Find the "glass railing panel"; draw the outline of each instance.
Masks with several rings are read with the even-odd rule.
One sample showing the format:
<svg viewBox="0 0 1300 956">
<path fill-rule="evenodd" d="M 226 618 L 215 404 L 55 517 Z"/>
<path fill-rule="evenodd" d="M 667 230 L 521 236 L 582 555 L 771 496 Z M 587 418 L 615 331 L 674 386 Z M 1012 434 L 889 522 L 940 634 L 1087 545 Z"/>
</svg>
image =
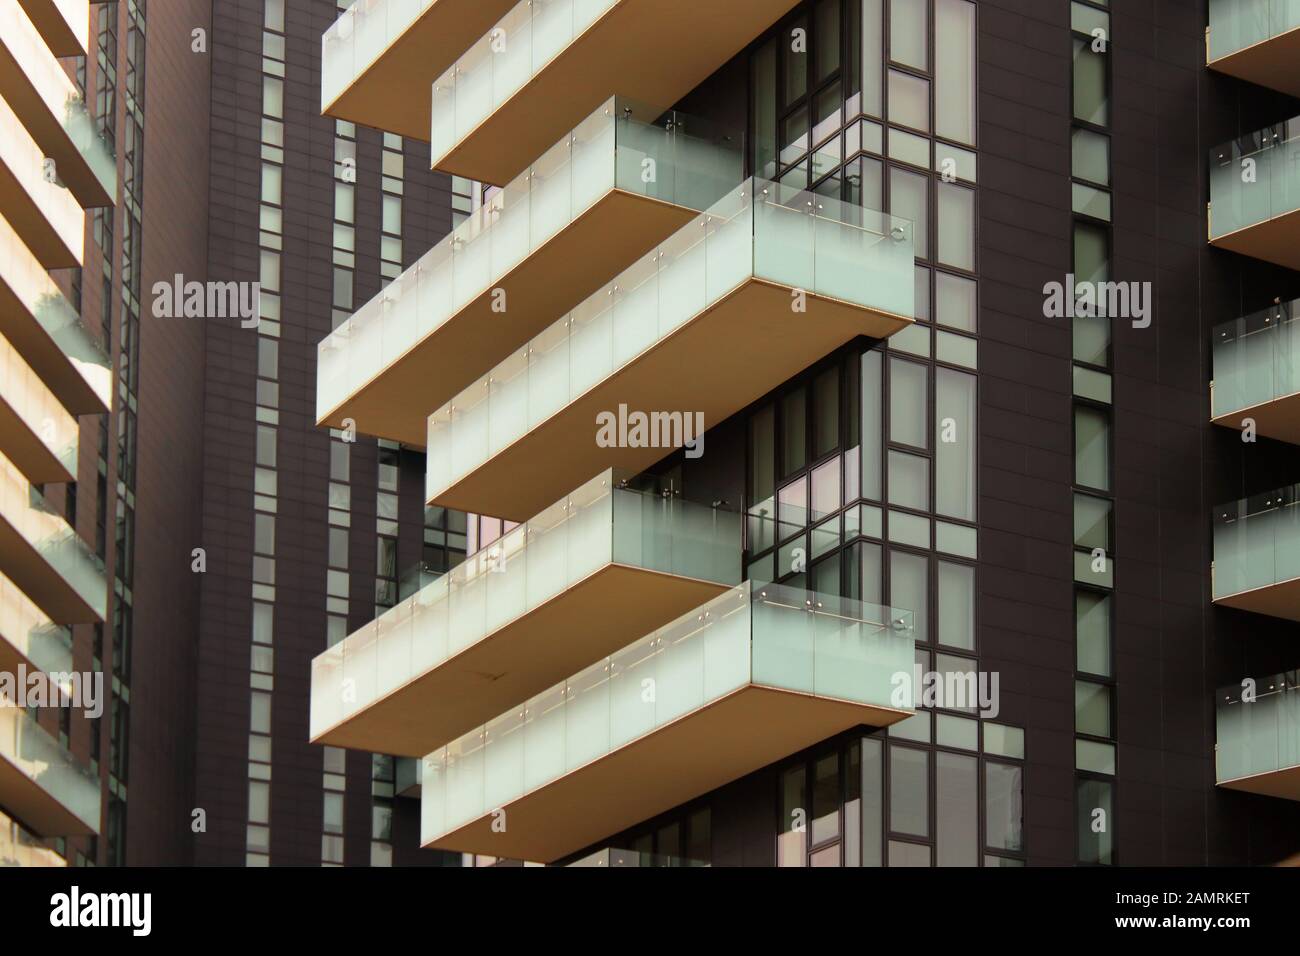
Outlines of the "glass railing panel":
<svg viewBox="0 0 1300 956">
<path fill-rule="evenodd" d="M 0 5 L 0 35 L 25 76 L 36 90 L 50 114 L 61 127 L 106 193 L 113 197 L 116 192 L 116 160 L 112 149 L 101 135 L 74 83 L 63 70 L 17 2 Z"/>
<path fill-rule="evenodd" d="M 737 187 L 524 346 L 528 356 L 526 414 L 521 414 L 513 388 L 499 400 L 490 383 L 519 373 L 516 357 L 497 367 L 429 417 L 426 494 L 430 499 L 489 460 L 488 446 L 503 447 L 518 440 L 712 306 L 751 277 L 760 278 L 902 316 L 912 315 L 914 288 L 911 224 L 903 220 L 754 179 Z"/>
<path fill-rule="evenodd" d="M 1220 689 L 1216 697 L 1217 746 L 1216 751 L 1216 776 L 1219 783 L 1300 766 L 1300 671 L 1291 670 Z"/>
<path fill-rule="evenodd" d="M 0 812 L 0 868 L 9 867 L 67 867 L 67 861 L 53 850 L 43 844 L 40 840 L 2 812 Z"/>
<path fill-rule="evenodd" d="M 385 50 L 433 4 L 436 0 L 357 0 L 326 30 L 322 40 L 322 108 L 333 102 Z"/>
<path fill-rule="evenodd" d="M 703 208 L 740 180 L 742 169 L 740 136 L 672 111 L 652 124 L 633 118 L 631 106 L 612 97 L 395 280 L 318 345 L 318 413 L 324 415 L 365 385 L 401 355 L 495 285 L 528 256 L 558 236 L 605 195 L 616 189 L 646 195 L 644 154 L 655 150 L 655 197 L 691 208 Z"/>
<path fill-rule="evenodd" d="M 1217 508 L 1214 515 L 1214 595 L 1215 599 L 1300 578 L 1300 486 L 1288 486 Z"/>
<path fill-rule="evenodd" d="M 1210 160 L 1211 238 L 1215 239 L 1236 231 L 1300 209 L 1300 118 L 1293 119 L 1246 135 L 1212 150 Z"/>
<path fill-rule="evenodd" d="M 102 562 L 54 509 L 50 508 L 8 458 L 0 454 L 0 518 L 7 522 L 78 595 L 102 619 L 105 613 L 107 600 L 107 585 Z"/>
<path fill-rule="evenodd" d="M 894 674 L 910 673 L 915 653 L 911 613 L 779 586 L 755 587 L 744 583 L 525 703 L 522 707 L 469 733 L 425 758 L 421 833 L 425 842 L 467 823 L 710 704 L 751 683 L 890 708 Z M 484 739 L 496 740 L 496 761 L 483 767 L 468 758 Z M 511 734 L 522 734 L 522 742 L 507 741 Z"/>
<path fill-rule="evenodd" d="M 57 625 L 28 598 L 26 594 L 4 575 L 0 573 L 0 640 L 4 640 L 37 668 L 48 673 L 68 673 L 72 667 L 72 645 L 71 632 L 66 628 Z"/>
<path fill-rule="evenodd" d="M 1212 341 L 1213 371 L 1213 416 L 1219 416 L 1300 393 L 1300 300 L 1292 300 L 1220 325 L 1214 329 Z"/>
<path fill-rule="evenodd" d="M 71 475 L 77 475 L 78 422 L 54 395 L 39 376 L 18 353 L 4 336 L 0 334 L 0 397 Z"/>
<path fill-rule="evenodd" d="M 52 736 L 39 727 L 25 711 L 15 707 L 0 707 L 0 759 L 11 764 L 91 829 L 98 831 L 100 816 L 100 791 L 98 779 Z"/>
<path fill-rule="evenodd" d="M 1273 38 L 1285 32 L 1300 27 L 1300 0 L 1209 0 L 1209 60 L 1211 61 Z"/>
<path fill-rule="evenodd" d="M 112 404 L 112 373 L 109 359 L 82 321 L 80 316 L 6 220 L 0 216 L 0 279 L 27 312 L 36 321 L 107 408 Z"/>
</svg>

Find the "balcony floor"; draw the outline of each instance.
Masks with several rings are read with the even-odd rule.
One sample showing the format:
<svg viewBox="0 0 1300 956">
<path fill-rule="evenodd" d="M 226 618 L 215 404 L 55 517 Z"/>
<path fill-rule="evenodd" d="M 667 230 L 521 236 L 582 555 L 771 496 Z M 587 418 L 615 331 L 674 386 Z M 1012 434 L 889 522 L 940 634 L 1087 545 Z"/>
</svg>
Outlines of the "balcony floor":
<svg viewBox="0 0 1300 956">
<path fill-rule="evenodd" d="M 1214 417 L 1211 423 L 1240 432 L 1243 419 L 1249 417 L 1255 420 L 1257 433 L 1266 437 L 1300 446 L 1300 393 L 1293 393 L 1269 401 Z"/>
<path fill-rule="evenodd" d="M 596 415 L 625 403 L 629 410 L 703 412 L 705 429 L 713 427 L 840 346 L 860 336 L 882 339 L 911 323 L 911 319 L 807 294 L 807 313 L 793 313 L 790 288 L 752 278 L 737 289 L 492 458 L 433 497 L 431 504 L 523 521 L 593 475 L 610 466 L 639 473 L 671 452 L 664 447 L 602 448 L 596 444 Z"/>
<path fill-rule="evenodd" d="M 648 734 L 504 806 L 507 823 L 505 832 L 494 832 L 490 814 L 436 838 L 425 847 L 548 863 L 593 845 L 607 837 L 856 725 L 886 726 L 908 717 L 909 713 L 750 685 Z"/>
<path fill-rule="evenodd" d="M 1214 247 L 1234 252 L 1300 271 L 1300 211 L 1293 211 L 1210 240 Z"/>
<path fill-rule="evenodd" d="M 1222 788 L 1296 801 L 1300 801 L 1300 766 L 1294 766 L 1275 771 L 1262 773 L 1219 783 Z"/>
<path fill-rule="evenodd" d="M 1210 69 L 1268 88 L 1284 92 L 1292 96 L 1300 96 L 1300 72 L 1295 68 L 1300 59 L 1300 28 L 1296 28 L 1207 63 Z"/>
<path fill-rule="evenodd" d="M 313 743 L 419 758 L 620 649 L 722 593 L 729 586 L 611 563 L 541 606 L 492 633 L 313 739 Z"/>
<path fill-rule="evenodd" d="M 1215 599 L 1213 604 L 1300 622 L 1300 577 L 1290 580 L 1256 588 Z"/>
</svg>

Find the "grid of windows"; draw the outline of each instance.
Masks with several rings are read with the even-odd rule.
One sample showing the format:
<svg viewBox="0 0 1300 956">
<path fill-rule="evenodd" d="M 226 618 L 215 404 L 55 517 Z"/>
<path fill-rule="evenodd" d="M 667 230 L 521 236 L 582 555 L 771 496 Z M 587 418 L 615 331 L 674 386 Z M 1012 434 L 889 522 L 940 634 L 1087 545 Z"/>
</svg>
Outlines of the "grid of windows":
<svg viewBox="0 0 1300 956">
<path fill-rule="evenodd" d="M 1074 467 L 1073 522 L 1076 657 L 1074 695 L 1078 861 L 1089 865 L 1115 863 L 1113 824 L 1116 762 L 1115 689 L 1113 653 L 1115 554 L 1112 445 L 1111 317 L 1082 305 L 1073 309 L 1073 391 Z M 1073 272 L 1077 283 L 1109 282 L 1111 257 L 1110 100 L 1110 19 L 1105 0 L 1072 1 L 1071 10 L 1073 61 L 1071 153 L 1073 230 Z"/>
</svg>

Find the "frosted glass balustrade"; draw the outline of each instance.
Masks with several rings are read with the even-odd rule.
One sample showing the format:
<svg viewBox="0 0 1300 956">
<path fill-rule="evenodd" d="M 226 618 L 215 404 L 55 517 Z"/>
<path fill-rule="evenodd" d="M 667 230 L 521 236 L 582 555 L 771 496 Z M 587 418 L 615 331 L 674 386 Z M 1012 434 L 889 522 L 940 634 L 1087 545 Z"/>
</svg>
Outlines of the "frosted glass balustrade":
<svg viewBox="0 0 1300 956">
<path fill-rule="evenodd" d="M 1291 301 L 1218 326 L 1214 329 L 1212 344 L 1214 389 L 1212 414 L 1216 417 L 1300 393 L 1300 301 Z"/>
<path fill-rule="evenodd" d="M 525 85 L 577 38 L 621 0 L 549 0 L 545 4 L 522 0 L 433 83 L 430 147 L 435 166 L 455 145 Z"/>
<path fill-rule="evenodd" d="M 1300 486 L 1289 487 L 1220 507 L 1214 514 L 1214 552 L 1213 595 L 1215 599 L 1300 578 Z"/>
<path fill-rule="evenodd" d="M 328 106 L 437 0 L 355 0 L 325 32 L 322 39 L 321 102 L 322 110 Z"/>
<path fill-rule="evenodd" d="M 106 612 L 107 585 L 102 562 L 68 524 L 35 493 L 28 482 L 9 459 L 0 454 L 0 518 L 15 530 L 102 620 Z"/>
<path fill-rule="evenodd" d="M 381 373 L 383 369 L 494 286 L 527 257 L 571 226 L 583 213 L 614 189 L 693 209 L 703 209 L 740 181 L 743 164 L 740 137 L 714 131 L 704 123 L 672 113 L 655 125 L 642 122 L 625 113 L 622 99 L 611 98 L 578 126 L 319 344 L 317 415 L 321 418 Z"/>
<path fill-rule="evenodd" d="M 1243 686 L 1239 684 L 1220 690 L 1216 698 L 1216 727 L 1217 733 L 1216 778 L 1219 783 L 1300 766 L 1300 672 L 1294 671 L 1253 678 L 1253 701 L 1243 701 Z"/>
<path fill-rule="evenodd" d="M 749 280 L 759 279 L 859 306 L 905 317 L 912 316 L 914 292 L 912 226 L 905 220 L 755 178 L 732 189 L 706 211 L 429 417 L 426 492 L 430 500 L 726 297 Z"/>
<path fill-rule="evenodd" d="M 0 707 L 0 760 L 9 763 L 77 818 L 91 831 L 98 832 L 100 813 L 100 791 L 98 777 L 81 764 L 50 735 L 40 728 L 26 712 L 16 707 Z"/>
<path fill-rule="evenodd" d="M 1300 118 L 1293 119 L 1244 136 L 1212 151 L 1210 159 L 1211 239 L 1217 239 L 1236 231 L 1300 209 Z"/>
<path fill-rule="evenodd" d="M 1212 61 L 1276 37 L 1283 33 L 1300 27 L 1300 0 L 1209 0 L 1208 60 Z"/>
<path fill-rule="evenodd" d="M 421 839 L 425 844 L 640 738 L 748 686 L 757 685 L 875 706 L 911 710 L 911 699 L 899 708 L 891 700 L 893 674 L 911 672 L 915 652 L 911 613 L 776 585 L 743 584 L 423 758 Z M 652 680 L 656 692 L 648 701 L 642 691 L 645 680 Z"/>
<path fill-rule="evenodd" d="M 71 631 L 55 624 L 28 598 L 26 594 L 5 575 L 0 574 L 0 641 L 6 642 L 19 654 L 39 669 L 47 672 L 66 673 L 72 670 Z"/>
<path fill-rule="evenodd" d="M 612 471 L 606 471 L 497 541 L 313 660 L 311 728 L 312 737 L 360 712 L 381 698 L 557 596 L 610 563 L 730 585 L 740 582 L 741 531 L 739 514 L 722 509 L 620 487 Z"/>
</svg>

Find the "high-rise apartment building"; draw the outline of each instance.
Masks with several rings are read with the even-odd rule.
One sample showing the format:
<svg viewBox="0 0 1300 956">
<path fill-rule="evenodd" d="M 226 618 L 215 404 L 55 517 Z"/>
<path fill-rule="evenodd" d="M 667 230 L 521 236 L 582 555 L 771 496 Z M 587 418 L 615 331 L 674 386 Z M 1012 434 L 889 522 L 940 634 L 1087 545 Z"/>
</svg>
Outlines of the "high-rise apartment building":
<svg viewBox="0 0 1300 956">
<path fill-rule="evenodd" d="M 577 865 L 942 866 L 1275 864 L 1300 852 L 1300 715 L 1295 628 L 1300 616 L 1298 197 L 1300 7 L 1288 0 L 355 0 L 0 0 L 0 532 L 0 676 L 61 674 L 69 705 L 0 708 L 0 862 L 103 865 Z M 98 708 L 78 704 L 101 674 Z"/>
</svg>

